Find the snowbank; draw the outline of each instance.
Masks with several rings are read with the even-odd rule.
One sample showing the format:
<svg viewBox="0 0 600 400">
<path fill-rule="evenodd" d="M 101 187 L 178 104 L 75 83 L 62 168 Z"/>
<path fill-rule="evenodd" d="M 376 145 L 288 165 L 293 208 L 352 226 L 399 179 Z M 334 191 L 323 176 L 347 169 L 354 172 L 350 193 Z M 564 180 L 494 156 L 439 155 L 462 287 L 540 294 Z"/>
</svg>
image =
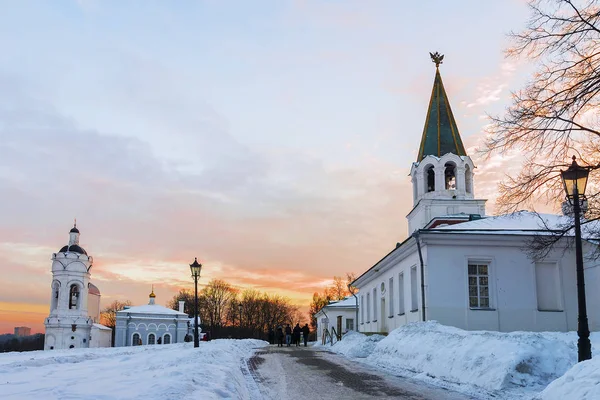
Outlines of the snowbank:
<svg viewBox="0 0 600 400">
<path fill-rule="evenodd" d="M 370 337 L 354 332 L 345 336 L 342 341 L 326 348 L 352 358 L 364 358 L 364 362 L 398 375 L 414 377 L 467 393 L 486 393 L 493 397 L 502 394 L 503 398 L 531 397 L 546 387 L 549 383 L 563 375 L 577 361 L 576 334 L 572 333 L 548 333 L 518 332 L 506 333 L 483 331 L 468 331 L 441 325 L 434 321 L 409 324 L 395 330 L 383 339 Z"/>
<path fill-rule="evenodd" d="M 600 399 L 600 355 L 598 358 L 578 363 L 565 374 L 553 382 L 541 393 L 540 398 L 543 400 L 563 400 L 567 399 L 580 400 L 591 400 Z"/>
<path fill-rule="evenodd" d="M 350 330 L 348 333 L 344 335 L 343 340 L 334 344 L 335 348 L 334 351 L 347 357 L 352 358 L 365 358 L 372 354 L 378 342 L 386 337 L 382 335 L 375 335 L 367 336 Z M 319 344 L 315 346 L 324 346 L 327 350 L 331 345 L 329 344 L 323 345 Z"/>
<path fill-rule="evenodd" d="M 266 346 L 267 342 L 256 340 L 215 340 L 208 342 L 200 342 L 200 348 L 193 348 L 193 343 L 113 348 L 56 350 L 0 354 L 0 379 L 2 383 L 0 391 L 3 400 L 32 398 L 55 399 L 73 398 L 82 399 L 175 399 L 185 398 L 220 399 L 225 398 L 250 399 L 253 380 L 246 374 L 243 360 L 251 356 L 256 348 Z"/>
</svg>

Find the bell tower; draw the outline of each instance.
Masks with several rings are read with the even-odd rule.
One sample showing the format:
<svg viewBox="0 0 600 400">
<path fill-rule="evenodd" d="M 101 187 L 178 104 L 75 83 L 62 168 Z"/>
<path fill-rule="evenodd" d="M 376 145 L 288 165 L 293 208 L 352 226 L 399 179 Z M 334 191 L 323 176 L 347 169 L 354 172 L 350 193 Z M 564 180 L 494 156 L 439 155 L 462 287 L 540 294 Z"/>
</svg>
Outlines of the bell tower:
<svg viewBox="0 0 600 400">
<path fill-rule="evenodd" d="M 50 307 L 50 313 L 45 322 L 45 350 L 76 348 L 89 347 L 93 319 L 88 316 L 88 292 L 91 267 L 93 260 L 79 244 L 79 231 L 75 224 L 69 233 L 69 244 L 63 247 L 56 253 L 52 253 L 52 277 Z"/>
<path fill-rule="evenodd" d="M 461 222 L 485 215 L 485 200 L 474 199 L 473 173 L 475 166 L 466 152 L 444 88 L 439 68 L 444 56 L 437 53 L 429 53 L 436 66 L 435 77 L 417 160 L 412 165 L 410 173 L 413 189 L 413 208 L 407 216 L 409 227 L 409 234 L 419 229 Z"/>
</svg>

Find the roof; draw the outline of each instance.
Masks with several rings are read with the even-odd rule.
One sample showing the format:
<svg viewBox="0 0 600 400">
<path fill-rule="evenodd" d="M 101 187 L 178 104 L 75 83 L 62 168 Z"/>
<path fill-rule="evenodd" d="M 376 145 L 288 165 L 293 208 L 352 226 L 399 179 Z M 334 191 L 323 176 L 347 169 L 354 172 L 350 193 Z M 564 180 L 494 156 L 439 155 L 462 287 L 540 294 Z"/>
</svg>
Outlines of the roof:
<svg viewBox="0 0 600 400">
<path fill-rule="evenodd" d="M 464 233 L 468 231 L 476 233 L 513 234 L 524 234 L 541 233 L 541 231 L 549 231 L 562 229 L 566 226 L 570 226 L 571 222 L 570 218 L 562 215 L 546 214 L 540 214 L 528 211 L 519 211 L 514 213 L 488 217 L 446 226 L 437 227 L 433 229 L 420 230 L 424 233 L 429 232 L 442 232 L 446 233 L 453 231 Z"/>
<path fill-rule="evenodd" d="M 59 250 L 59 253 L 72 252 L 83 254 L 87 255 L 87 253 L 83 248 L 78 245 L 70 245 L 72 246 L 66 245 Z"/>
<path fill-rule="evenodd" d="M 339 301 L 331 302 L 325 307 L 332 308 L 353 307 L 354 309 L 356 306 L 356 300 L 353 296 L 349 296 L 344 299 Z"/>
<path fill-rule="evenodd" d="M 456 122 L 454 118 L 438 67 L 436 67 L 436 72 L 424 128 L 421 141 L 417 162 L 419 162 L 429 155 L 440 157 L 448 153 L 452 153 L 461 156 L 466 156 L 466 152 L 463 145 Z"/>
<path fill-rule="evenodd" d="M 101 330 L 106 330 L 111 331 L 112 329 L 103 325 L 96 323 L 94 323 L 93 326 L 94 327 Z"/>
<path fill-rule="evenodd" d="M 119 311 L 116 313 L 122 313 L 143 314 L 156 314 L 183 315 L 187 316 L 187 314 L 162 306 L 155 304 L 146 304 L 146 305 L 130 307 L 130 308 Z"/>
<path fill-rule="evenodd" d="M 94 284 L 90 283 L 88 283 L 88 294 L 100 295 L 101 294 L 98 288 Z"/>
</svg>

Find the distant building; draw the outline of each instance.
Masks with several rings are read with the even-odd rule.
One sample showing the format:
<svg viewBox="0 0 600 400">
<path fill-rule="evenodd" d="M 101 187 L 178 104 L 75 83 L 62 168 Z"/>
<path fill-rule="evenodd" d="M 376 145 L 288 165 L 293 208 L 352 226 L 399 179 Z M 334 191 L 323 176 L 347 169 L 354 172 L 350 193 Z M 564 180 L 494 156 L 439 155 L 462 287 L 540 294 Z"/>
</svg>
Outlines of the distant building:
<svg viewBox="0 0 600 400">
<path fill-rule="evenodd" d="M 30 336 L 31 332 L 31 328 L 29 327 L 22 326 L 20 327 L 15 327 L 14 330 L 14 335 L 17 336 L 21 337 L 24 336 Z"/>
<path fill-rule="evenodd" d="M 52 276 L 50 313 L 45 322 L 45 350 L 76 348 L 101 347 L 110 347 L 112 333 L 111 329 L 98 323 L 100 312 L 100 292 L 97 287 L 89 282 L 93 259 L 79 244 L 80 233 L 75 225 L 69 232 L 70 239 L 68 244 L 52 255 Z"/>
<path fill-rule="evenodd" d="M 331 334 L 334 327 L 337 334 L 344 334 L 351 330 L 356 330 L 356 319 L 357 305 L 356 298 L 349 296 L 342 300 L 331 302 L 314 315 L 317 323 L 317 327 L 316 331 L 317 337 L 317 341 L 321 340 L 323 336 L 323 331 L 328 330 Z"/>
<path fill-rule="evenodd" d="M 183 312 L 184 306 L 184 301 L 179 301 L 179 310 L 175 310 L 155 304 L 155 295 L 153 290 L 149 296 L 149 303 L 145 305 L 126 308 L 117 312 L 116 321 L 115 347 L 162 344 L 180 343 L 184 342 L 186 336 L 190 330 L 190 321 L 191 321 L 187 314 Z"/>
</svg>

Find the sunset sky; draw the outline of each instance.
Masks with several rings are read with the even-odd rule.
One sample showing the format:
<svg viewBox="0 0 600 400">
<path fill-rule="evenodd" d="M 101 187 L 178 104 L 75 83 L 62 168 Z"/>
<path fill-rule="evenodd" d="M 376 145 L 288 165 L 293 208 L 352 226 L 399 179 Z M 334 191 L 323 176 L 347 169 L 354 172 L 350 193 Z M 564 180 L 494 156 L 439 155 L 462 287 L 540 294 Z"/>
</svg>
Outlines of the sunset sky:
<svg viewBox="0 0 600 400">
<path fill-rule="evenodd" d="M 91 281 L 101 289 L 103 305 L 117 299 L 145 305 L 153 283 L 159 304 L 164 304 L 181 288 L 193 288 L 188 265 L 197 257 L 204 265 L 201 284 L 220 277 L 241 289 L 250 288 L 286 295 L 302 307 L 336 275 L 362 273 L 407 236 L 406 215 L 412 207 L 409 169 L 416 157 L 435 71 L 428 52 L 438 51 L 446 55 L 440 69 L 463 140 L 476 165 L 475 195 L 488 200 L 488 213 L 493 213 L 496 185 L 505 173 L 519 170 L 514 159 L 495 157 L 485 162 L 475 152 L 483 137 L 486 115 L 501 113 L 514 91 L 527 80 L 532 68 L 523 61 L 504 59 L 508 31 L 523 29 L 528 15 L 525 0 L 485 1 L 480 0 L 403 2 L 395 0 L 147 1 L 0 1 L 0 270 L 0 333 L 13 331 L 13 326 L 26 325 L 41 333 L 49 309 L 51 255 L 67 243 L 74 217 L 81 232 L 81 244 L 94 258 Z"/>
</svg>

